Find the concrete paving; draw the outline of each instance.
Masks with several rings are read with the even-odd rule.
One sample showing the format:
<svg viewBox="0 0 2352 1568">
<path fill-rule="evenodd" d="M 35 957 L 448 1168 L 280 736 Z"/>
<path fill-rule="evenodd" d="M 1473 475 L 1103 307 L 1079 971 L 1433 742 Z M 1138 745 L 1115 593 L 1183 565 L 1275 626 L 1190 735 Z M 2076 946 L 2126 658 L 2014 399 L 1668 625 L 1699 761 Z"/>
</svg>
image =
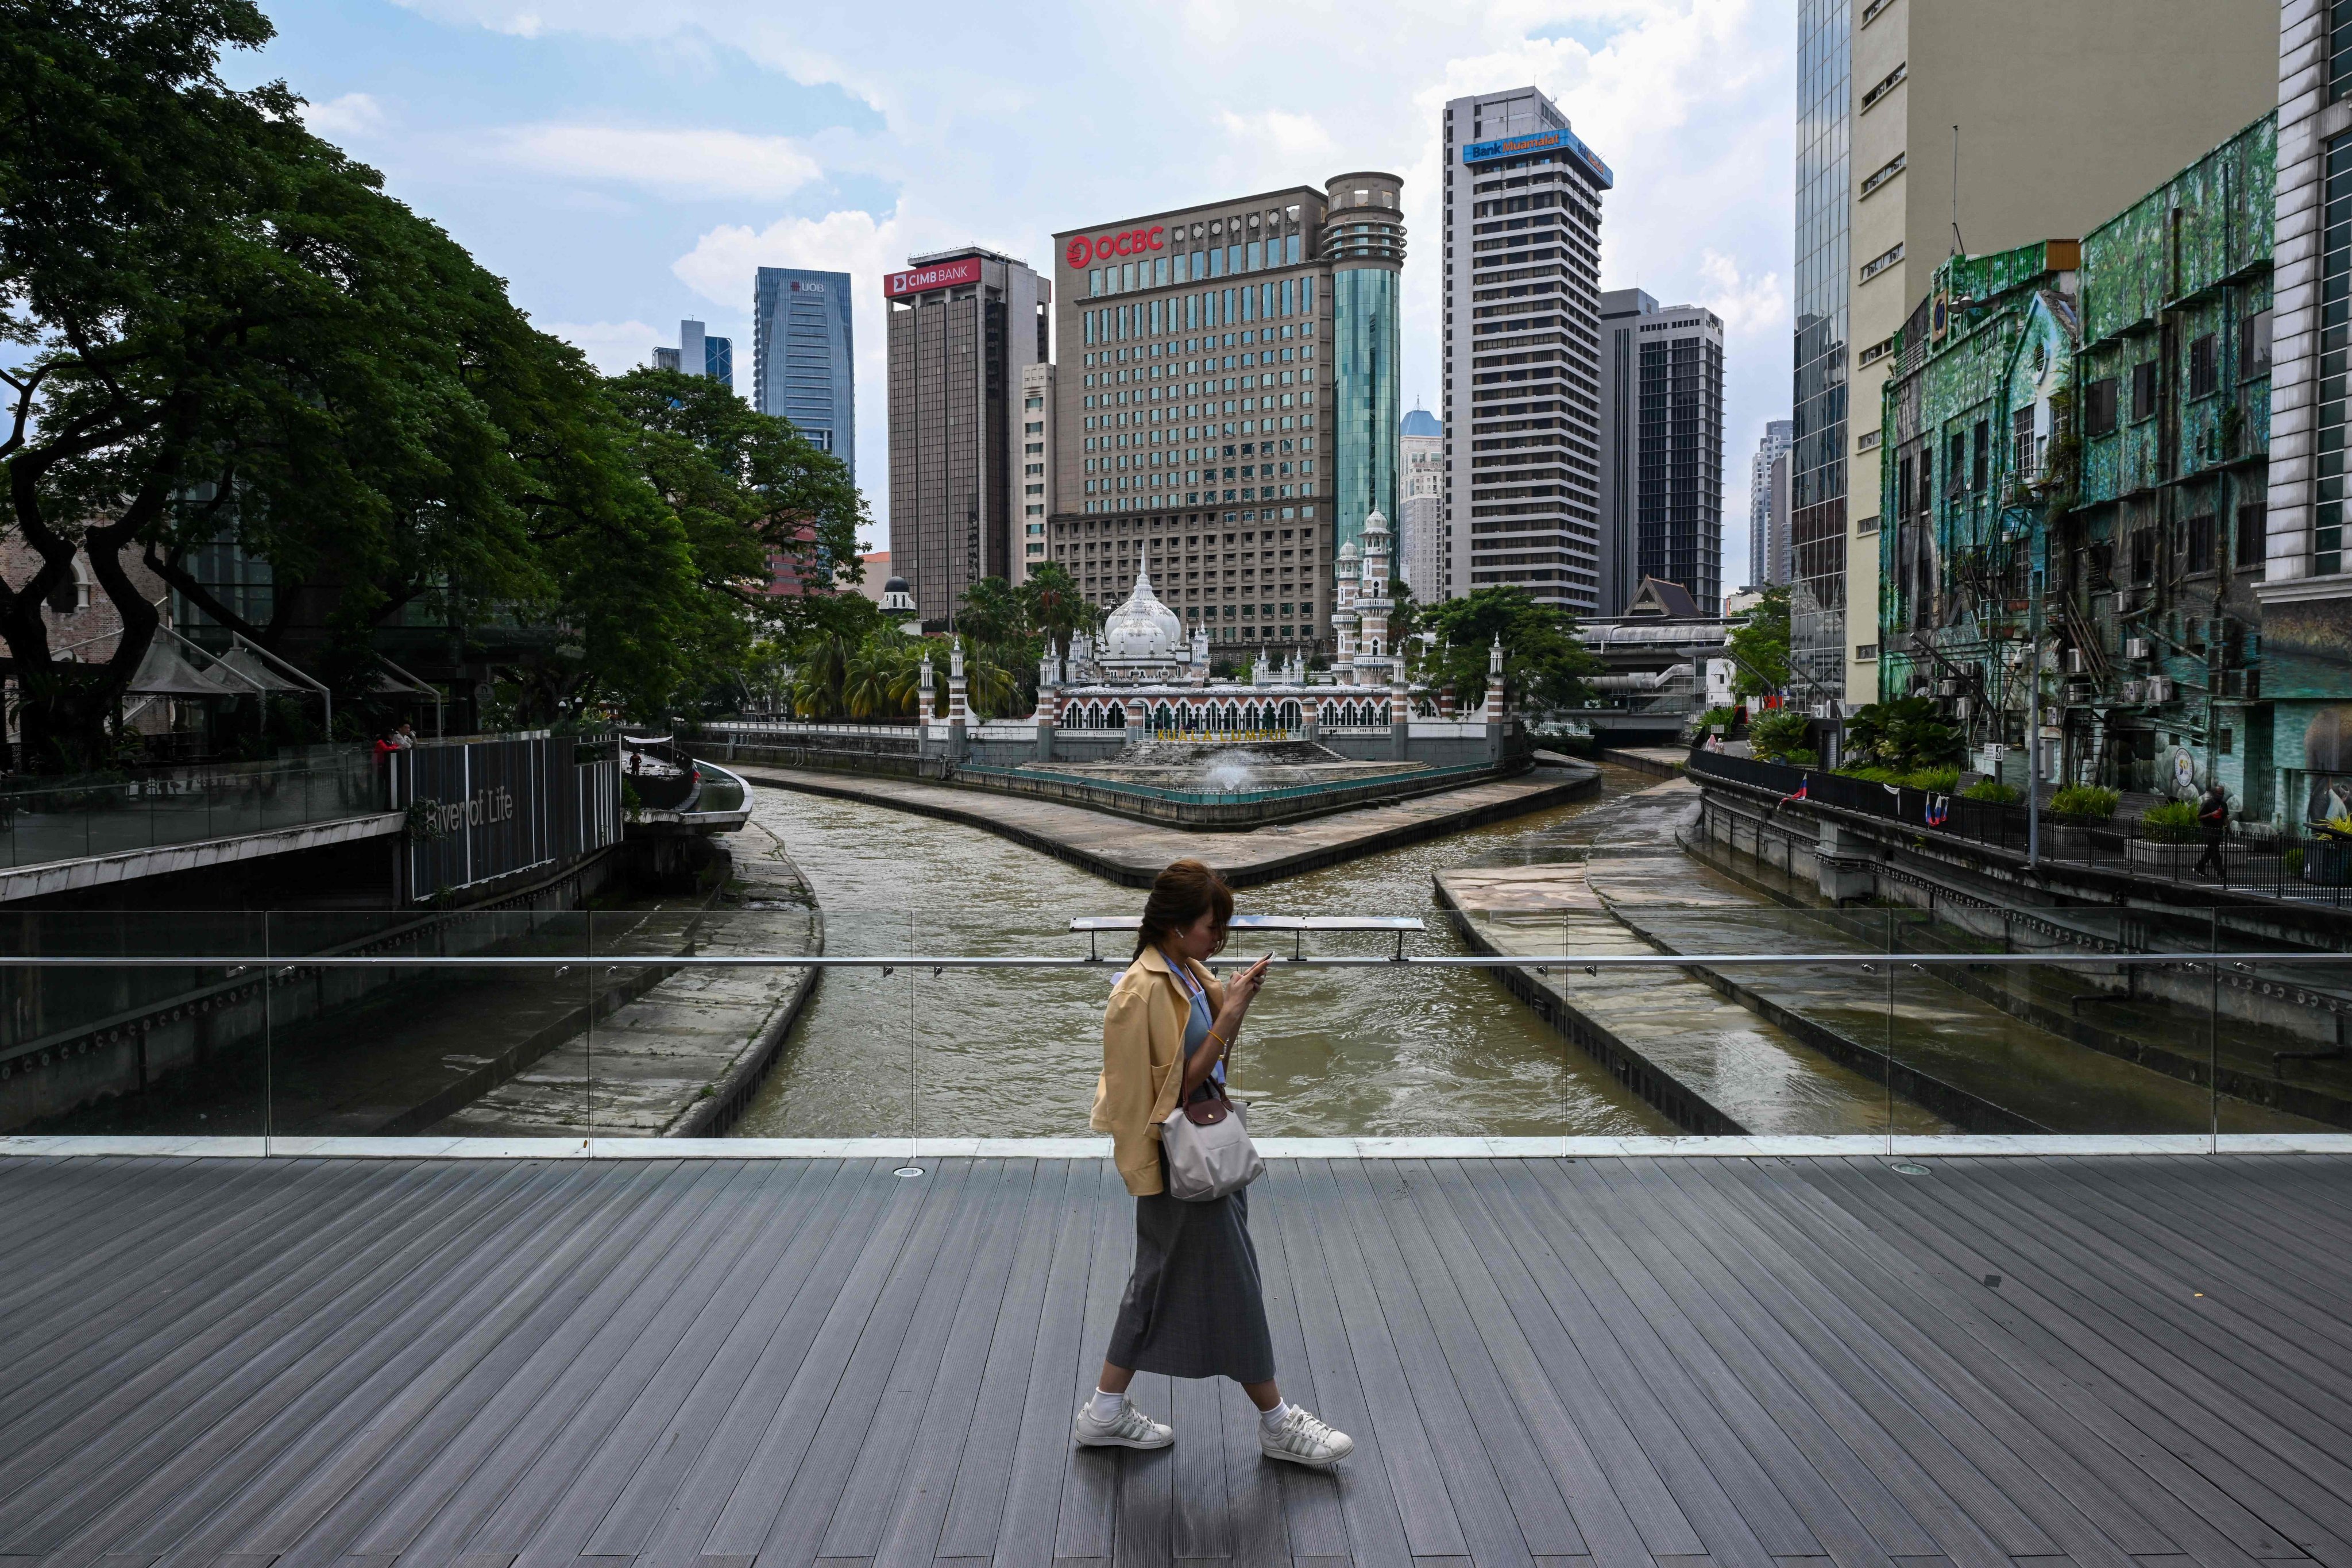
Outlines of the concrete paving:
<svg viewBox="0 0 2352 1568">
<path fill-rule="evenodd" d="M 1550 1005 L 1619 1046 L 1732 1126 L 1749 1134 L 1883 1134 L 1888 1126 L 1889 1099 L 1884 1079 L 1854 1071 L 1681 970 L 1522 971 Z M 1721 896 L 1702 870 L 1674 848 L 1675 825 L 1696 806 L 1696 791 L 1677 780 L 1598 807 L 1568 824 L 1552 863 L 1460 868 L 1436 875 L 1440 897 L 1461 910 L 1472 940 L 1504 953 L 1646 954 L 1655 950 L 1611 912 L 1597 884 L 1614 878 L 1648 887 L 1661 898 Z M 1952 1131 L 1947 1121 L 1899 1099 L 1892 1106 L 1898 1134 Z"/>
<path fill-rule="evenodd" d="M 604 1138 L 657 1138 L 690 1130 L 699 1107 L 721 1094 L 750 1057 L 773 1052 L 816 975 L 810 968 L 685 969 L 593 1022 L 588 1029 L 430 1129 L 443 1137 L 530 1137 L 560 1134 Z M 778 840 L 755 822 L 730 846 L 736 865 L 725 901 L 698 921 L 690 951 L 710 956 L 823 952 L 823 920 L 809 888 Z"/>
<path fill-rule="evenodd" d="M 1127 887 L 1147 887 L 1170 862 L 1188 856 L 1206 860 L 1238 888 L 1257 885 L 1373 853 L 1555 805 L 1599 790 L 1601 775 L 1588 764 L 1575 763 L 1307 820 L 1239 832 L 1193 831 L 1138 822 L 1059 803 L 908 780 L 744 764 L 741 772 L 751 784 L 833 796 L 967 823 L 1070 862 Z"/>
</svg>

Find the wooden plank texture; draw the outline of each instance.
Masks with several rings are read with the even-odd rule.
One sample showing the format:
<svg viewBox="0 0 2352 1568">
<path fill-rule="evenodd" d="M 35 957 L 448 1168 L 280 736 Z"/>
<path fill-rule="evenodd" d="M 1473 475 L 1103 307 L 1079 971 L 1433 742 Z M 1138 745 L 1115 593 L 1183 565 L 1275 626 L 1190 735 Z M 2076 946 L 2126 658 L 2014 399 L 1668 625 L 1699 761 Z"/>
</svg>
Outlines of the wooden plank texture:
<svg viewBox="0 0 2352 1568">
<path fill-rule="evenodd" d="M 1072 1452 L 1070 1415 L 1093 1381 L 1133 1255 L 1133 1205 L 1102 1163 L 945 1158 L 904 1179 L 892 1161 L 515 1163 L 0 1159 L 0 1568 L 2352 1568 L 2352 1159 L 1928 1158 L 1924 1176 L 1874 1160 L 1279 1161 L 1250 1198 L 1284 1392 L 1358 1436 L 1358 1455 L 1328 1475 L 1265 1460 L 1250 1405 L 1233 1386 L 1139 1376 L 1133 1397 L 1180 1434 L 1171 1453 Z"/>
</svg>

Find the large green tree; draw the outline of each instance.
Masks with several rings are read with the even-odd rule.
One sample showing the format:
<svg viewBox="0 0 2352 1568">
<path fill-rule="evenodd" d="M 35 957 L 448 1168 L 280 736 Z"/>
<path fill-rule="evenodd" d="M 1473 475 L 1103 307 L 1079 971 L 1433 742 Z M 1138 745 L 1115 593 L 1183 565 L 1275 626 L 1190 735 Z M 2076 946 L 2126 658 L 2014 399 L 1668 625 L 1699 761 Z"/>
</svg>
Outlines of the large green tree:
<svg viewBox="0 0 2352 1568">
<path fill-rule="evenodd" d="M 0 334 L 13 344 L 4 525 L 39 563 L 24 580 L 0 583 L 0 630 L 17 678 L 24 766 L 71 768 L 104 751 L 106 724 L 155 635 L 160 615 L 130 570 L 139 561 L 215 620 L 313 667 L 348 696 L 371 679 L 375 633 L 403 619 L 451 626 L 454 656 L 475 662 L 468 626 L 546 626 L 547 691 L 590 687 L 655 706 L 689 679 L 717 632 L 703 604 L 713 578 L 749 558 L 741 538 L 798 507 L 829 517 L 839 505 L 744 460 L 736 495 L 664 494 L 647 439 L 667 426 L 635 417 L 575 350 L 531 328 L 498 280 L 439 229 L 383 193 L 379 176 L 306 131 L 285 85 L 236 90 L 216 71 L 223 51 L 259 47 L 272 29 L 251 0 L 25 0 L 0 9 Z M 72 575 L 79 552 L 124 626 L 105 663 L 58 663 L 40 608 Z M 268 615 L 255 622 L 213 595 L 191 566 L 194 551 L 221 541 L 268 563 L 275 589 Z M 767 517 L 742 515 L 741 490 L 774 486 Z M 724 434 L 696 427 L 679 438 L 725 447 Z"/>
<path fill-rule="evenodd" d="M 1465 709 L 1484 701 L 1491 648 L 1498 637 L 1504 650 L 1504 678 L 1507 695 L 1521 707 L 1539 710 L 1574 706 L 1587 696 L 1584 678 L 1599 669 L 1598 660 L 1583 647 L 1573 616 L 1563 610 L 1537 603 L 1525 588 L 1507 585 L 1477 588 L 1466 596 L 1439 601 L 1420 608 L 1419 627 L 1437 632 L 1440 641 L 1424 668 L 1432 684 L 1452 686 Z"/>
<path fill-rule="evenodd" d="M 1741 697 L 1777 694 L 1789 685 L 1790 634 L 1790 589 L 1785 584 L 1766 587 L 1745 621 L 1730 632 L 1727 647 L 1737 666 L 1736 690 Z"/>
</svg>

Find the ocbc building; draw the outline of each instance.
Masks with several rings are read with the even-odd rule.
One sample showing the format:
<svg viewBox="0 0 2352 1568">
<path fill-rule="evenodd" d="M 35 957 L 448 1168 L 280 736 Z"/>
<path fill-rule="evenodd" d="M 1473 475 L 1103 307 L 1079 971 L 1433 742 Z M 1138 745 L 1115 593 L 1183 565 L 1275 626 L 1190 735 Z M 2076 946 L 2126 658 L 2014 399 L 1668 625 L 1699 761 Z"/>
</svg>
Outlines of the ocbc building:
<svg viewBox="0 0 2352 1568">
<path fill-rule="evenodd" d="M 1049 557 L 1071 574 L 1087 601 L 1107 608 L 1122 601 L 1147 567 L 1159 598 L 1214 643 L 1312 651 L 1329 638 L 1334 554 L 1372 506 L 1396 516 L 1396 278 L 1403 254 L 1396 178 L 1390 175 L 1344 175 L 1321 192 L 1305 185 L 1057 233 L 1055 511 L 1049 521 Z M 1334 289 L 1336 270 L 1385 269 L 1385 289 Z M 1370 347 L 1378 366 L 1342 364 L 1341 342 Z M 1377 246 L 1350 238 L 1360 213 L 1383 235 Z M 1355 300 L 1371 300 L 1383 319 L 1367 322 Z"/>
</svg>

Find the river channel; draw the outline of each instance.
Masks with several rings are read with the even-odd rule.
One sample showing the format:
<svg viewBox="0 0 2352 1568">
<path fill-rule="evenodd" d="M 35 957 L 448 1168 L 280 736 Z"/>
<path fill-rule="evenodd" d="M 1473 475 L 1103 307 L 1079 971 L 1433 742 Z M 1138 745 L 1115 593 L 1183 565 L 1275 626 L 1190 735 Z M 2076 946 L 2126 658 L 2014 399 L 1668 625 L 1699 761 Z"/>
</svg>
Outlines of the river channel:
<svg viewBox="0 0 2352 1568">
<path fill-rule="evenodd" d="M 1673 1132 L 1671 1123 L 1562 1039 L 1478 969 L 1331 970 L 1276 968 L 1234 1054 L 1233 1089 L 1250 1104 L 1254 1130 L 1270 1135 L 1602 1135 Z M 770 1079 L 733 1131 L 743 1137 L 1082 1135 L 1099 1065 L 1102 1007 L 1128 951 L 1107 938 L 1103 949 L 1122 962 L 1097 970 L 827 972 Z M 784 841 L 824 907 L 829 952 L 1081 955 L 1087 941 L 1067 931 L 1072 916 L 1135 913 L 1143 895 L 974 827 L 841 801 L 767 789 L 759 795 L 758 819 Z M 1611 768 L 1601 794 L 1589 800 L 1243 891 L 1243 912 L 1423 916 L 1430 927 L 1412 952 L 1466 952 L 1433 900 L 1433 873 L 1470 861 L 1518 858 L 1580 814 L 1655 782 Z M 1321 937 L 1319 952 L 1387 952 L 1377 938 Z"/>
</svg>

